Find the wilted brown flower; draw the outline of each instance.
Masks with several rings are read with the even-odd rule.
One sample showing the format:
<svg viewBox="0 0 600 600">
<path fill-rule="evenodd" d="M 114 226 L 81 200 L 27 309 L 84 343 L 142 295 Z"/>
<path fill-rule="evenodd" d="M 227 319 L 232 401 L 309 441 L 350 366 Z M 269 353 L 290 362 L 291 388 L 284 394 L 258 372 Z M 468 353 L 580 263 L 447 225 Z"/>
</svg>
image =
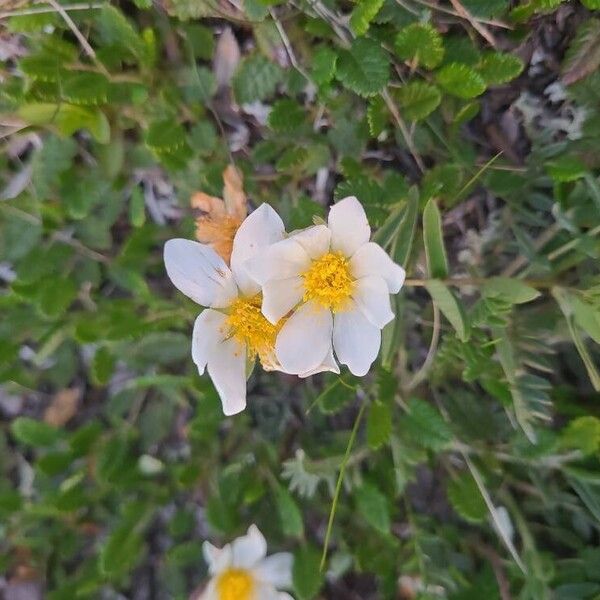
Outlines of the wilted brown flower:
<svg viewBox="0 0 600 600">
<path fill-rule="evenodd" d="M 232 250 L 233 239 L 239 227 L 247 215 L 247 199 L 243 189 L 243 178 L 240 172 L 232 165 L 228 165 L 223 173 L 224 186 L 223 191 L 223 199 L 211 196 L 203 192 L 196 192 L 191 199 L 191 206 L 202 213 L 196 220 L 196 237 L 199 242 L 211 245 L 216 252 L 229 264 Z"/>
</svg>

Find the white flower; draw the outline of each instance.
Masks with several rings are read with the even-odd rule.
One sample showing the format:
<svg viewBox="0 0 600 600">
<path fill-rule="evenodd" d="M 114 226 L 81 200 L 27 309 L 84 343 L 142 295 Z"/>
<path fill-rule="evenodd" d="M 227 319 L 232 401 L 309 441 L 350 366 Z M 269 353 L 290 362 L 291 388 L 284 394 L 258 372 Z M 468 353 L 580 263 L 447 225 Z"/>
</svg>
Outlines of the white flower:
<svg viewBox="0 0 600 600">
<path fill-rule="evenodd" d="M 292 568 L 293 558 L 290 553 L 279 553 L 266 557 L 267 547 L 264 537 L 256 526 L 252 524 L 245 535 L 219 549 L 207 542 L 203 546 L 203 553 L 208 565 L 211 579 L 200 599 L 205 600 L 294 600 L 289 594 L 277 590 L 292 588 Z"/>
<path fill-rule="evenodd" d="M 370 241 L 370 227 L 363 207 L 355 197 L 348 197 L 335 204 L 330 210 L 327 225 L 316 225 L 273 244 L 259 253 L 247 263 L 248 270 L 261 285 L 263 295 L 262 312 L 271 323 L 277 323 L 282 316 L 294 311 L 281 327 L 276 339 L 275 355 L 283 370 L 289 373 L 304 374 L 324 363 L 334 365 L 333 349 L 340 363 L 347 365 L 353 374 L 361 376 L 366 374 L 379 351 L 381 340 L 381 329 L 395 317 L 391 309 L 389 294 L 398 292 L 404 282 L 405 272 L 402 267 L 394 263 L 380 246 Z"/>
<path fill-rule="evenodd" d="M 265 370 L 282 370 L 273 352 L 277 334 L 283 323 L 270 322 L 262 316 L 260 287 L 249 275 L 244 265 L 260 250 L 275 242 L 282 240 L 284 235 L 284 225 L 277 213 L 267 204 L 263 204 L 246 218 L 235 235 L 229 268 L 222 258 L 210 246 L 183 239 L 172 239 L 165 244 L 164 259 L 167 273 L 173 283 L 180 291 L 199 304 L 208 308 L 197 317 L 194 325 L 192 341 L 192 356 L 201 376 L 207 368 L 222 401 L 224 414 L 232 415 L 244 410 L 246 403 L 246 376 L 257 355 Z M 323 365 L 315 367 L 314 372 L 331 368 L 324 359 Z"/>
</svg>

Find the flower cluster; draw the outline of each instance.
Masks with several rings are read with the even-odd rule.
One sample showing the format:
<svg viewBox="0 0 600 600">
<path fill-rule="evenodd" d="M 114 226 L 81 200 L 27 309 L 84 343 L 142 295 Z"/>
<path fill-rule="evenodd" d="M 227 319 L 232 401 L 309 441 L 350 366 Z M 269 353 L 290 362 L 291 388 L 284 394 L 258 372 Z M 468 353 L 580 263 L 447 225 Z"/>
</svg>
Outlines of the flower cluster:
<svg viewBox="0 0 600 600">
<path fill-rule="evenodd" d="M 174 285 L 183 293 L 206 308 L 196 319 L 193 330 L 192 357 L 201 375 L 207 369 L 222 400 L 224 413 L 232 416 L 246 407 L 246 378 L 257 357 L 265 370 L 275 370 L 304 377 L 325 371 L 340 373 L 338 362 L 347 366 L 354 375 L 364 376 L 379 353 L 382 328 L 394 318 L 389 295 L 399 292 L 405 277 L 404 269 L 393 262 L 381 247 L 370 240 L 371 230 L 363 207 L 355 197 L 347 197 L 330 208 L 327 224 L 319 224 L 287 235 L 282 220 L 268 204 L 262 204 L 242 222 L 234 236 L 230 256 L 217 253 L 211 246 L 184 239 L 169 240 L 165 245 L 164 258 L 167 272 Z"/>
</svg>

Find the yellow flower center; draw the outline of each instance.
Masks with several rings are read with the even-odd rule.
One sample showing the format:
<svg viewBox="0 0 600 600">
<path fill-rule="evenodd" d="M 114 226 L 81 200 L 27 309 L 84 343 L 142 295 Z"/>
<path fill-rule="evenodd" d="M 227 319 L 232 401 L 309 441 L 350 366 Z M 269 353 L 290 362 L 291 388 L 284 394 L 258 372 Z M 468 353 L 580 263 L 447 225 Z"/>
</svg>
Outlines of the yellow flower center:
<svg viewBox="0 0 600 600">
<path fill-rule="evenodd" d="M 348 302 L 354 285 L 354 279 L 351 274 L 348 259 L 339 252 L 330 252 L 313 261 L 309 269 L 302 275 L 304 282 L 304 290 L 303 301 L 313 300 L 325 307 L 337 312 L 344 309 Z"/>
<path fill-rule="evenodd" d="M 249 600 L 253 597 L 255 584 L 252 576 L 247 570 L 231 568 L 223 572 L 218 578 L 217 585 L 218 596 L 219 600 Z"/>
<path fill-rule="evenodd" d="M 242 344 L 246 345 L 248 357 L 252 359 L 257 355 L 265 368 L 273 368 L 276 363 L 274 352 L 275 340 L 284 320 L 279 321 L 277 325 L 271 324 L 263 315 L 261 311 L 261 294 L 250 298 L 238 298 L 229 308 L 226 324 L 228 331 L 228 335 Z"/>
</svg>

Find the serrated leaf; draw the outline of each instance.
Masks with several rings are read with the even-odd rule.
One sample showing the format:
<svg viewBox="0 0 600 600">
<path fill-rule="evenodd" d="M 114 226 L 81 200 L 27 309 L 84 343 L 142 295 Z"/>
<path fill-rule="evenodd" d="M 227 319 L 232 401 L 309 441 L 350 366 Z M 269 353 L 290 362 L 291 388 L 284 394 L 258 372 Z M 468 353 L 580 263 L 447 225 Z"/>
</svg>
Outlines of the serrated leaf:
<svg viewBox="0 0 600 600">
<path fill-rule="evenodd" d="M 414 442 L 424 447 L 434 451 L 438 451 L 446 447 L 452 439 L 452 433 L 439 413 L 433 406 L 422 400 L 415 398 L 411 398 L 408 403 L 408 409 L 407 414 L 402 417 L 402 428 Z"/>
<path fill-rule="evenodd" d="M 299 128 L 303 124 L 306 114 L 302 106 L 296 101 L 290 98 L 285 98 L 275 102 L 269 115 L 268 122 L 270 127 L 276 131 L 281 132 L 290 133 Z"/>
<path fill-rule="evenodd" d="M 438 84 L 449 93 L 460 98 L 469 99 L 479 96 L 486 91 L 486 83 L 482 76 L 474 69 L 465 64 L 455 62 L 446 65 L 436 73 L 436 77 Z"/>
<path fill-rule="evenodd" d="M 62 92 L 65 99 L 70 103 L 82 105 L 95 105 L 107 102 L 107 98 L 109 83 L 106 77 L 102 74 L 90 72 L 74 72 L 66 76 L 62 84 Z"/>
<path fill-rule="evenodd" d="M 439 105 L 441 101 L 441 94 L 438 88 L 425 82 L 419 81 L 414 81 L 404 85 L 395 91 L 397 97 L 403 113 L 406 118 L 412 121 L 418 121 L 424 119 L 432 113 Z"/>
<path fill-rule="evenodd" d="M 132 55 L 139 58 L 144 55 L 144 45 L 143 41 L 136 30 L 131 23 L 119 9 L 107 3 L 102 6 L 98 14 L 98 26 L 101 38 L 103 43 L 111 46 L 115 46 Z"/>
<path fill-rule="evenodd" d="M 30 77 L 41 81 L 54 82 L 61 81 L 67 75 L 68 71 L 64 66 L 60 56 L 49 53 L 44 54 L 36 54 L 24 57 L 20 59 L 18 64 L 21 71 Z"/>
<path fill-rule="evenodd" d="M 92 377 L 95 383 L 99 385 L 105 385 L 109 380 L 113 373 L 116 362 L 115 356 L 105 347 L 101 347 L 96 352 L 93 359 L 91 369 Z"/>
<path fill-rule="evenodd" d="M 467 521 L 475 523 L 481 522 L 487 517 L 487 507 L 474 479 L 469 473 L 463 473 L 453 480 L 448 484 L 447 496 L 456 512 Z"/>
<path fill-rule="evenodd" d="M 284 151 L 280 158 L 277 161 L 275 166 L 278 171 L 285 171 L 293 169 L 297 169 L 303 166 L 309 158 L 309 154 L 307 149 L 298 145 L 297 147 L 290 147 Z"/>
<path fill-rule="evenodd" d="M 335 51 L 325 45 L 319 47 L 315 52 L 312 59 L 312 64 L 311 77 L 317 85 L 323 85 L 329 83 L 333 78 L 335 74 L 338 55 Z"/>
<path fill-rule="evenodd" d="M 312 600 L 318 592 L 323 582 L 323 578 L 320 569 L 320 557 L 318 551 L 309 545 L 301 548 L 295 553 L 292 574 L 294 589 L 300 600 Z"/>
<path fill-rule="evenodd" d="M 354 33 L 358 36 L 364 35 L 368 30 L 371 22 L 374 19 L 384 3 L 384 0 L 359 0 L 350 17 L 350 25 Z"/>
<path fill-rule="evenodd" d="M 477 70 L 488 85 L 500 85 L 508 82 L 514 79 L 520 75 L 524 68 L 524 63 L 520 58 L 514 55 L 510 54 L 494 52 L 488 52 L 483 55 Z"/>
<path fill-rule="evenodd" d="M 153 150 L 163 152 L 172 152 L 181 147 L 185 144 L 185 132 L 180 124 L 170 119 L 166 119 L 152 122 L 146 132 L 145 139 L 146 145 Z"/>
<path fill-rule="evenodd" d="M 460 340 L 464 342 L 468 340 L 470 331 L 467 322 L 467 318 L 462 305 L 453 292 L 444 284 L 440 281 L 435 279 L 427 280 L 426 287 L 434 302 L 439 309 L 452 325 L 456 331 Z"/>
<path fill-rule="evenodd" d="M 392 430 L 392 412 L 389 404 L 380 401 L 376 401 L 369 407 L 369 411 L 367 417 L 366 429 L 367 435 L 367 443 L 372 449 L 377 449 L 388 441 Z"/>
<path fill-rule="evenodd" d="M 538 290 L 517 279 L 513 279 L 505 277 L 493 277 L 486 281 L 482 289 L 483 295 L 487 297 L 499 298 L 508 303 L 513 304 L 520 304 L 529 302 L 534 300 L 541 295 Z"/>
<path fill-rule="evenodd" d="M 367 119 L 369 126 L 369 131 L 372 137 L 378 137 L 382 132 L 387 124 L 389 117 L 389 113 L 384 99 L 380 96 L 375 96 L 369 100 L 367 108 Z"/>
<path fill-rule="evenodd" d="M 282 71 L 277 65 L 271 62 L 261 55 L 256 54 L 241 61 L 232 81 L 232 85 L 236 101 L 241 104 L 251 103 L 259 100 L 263 100 L 273 95 L 279 82 L 282 80 Z"/>
<path fill-rule="evenodd" d="M 573 316 L 578 326 L 598 344 L 600 344 L 600 309 L 582 299 L 574 294 L 570 294 L 570 302 L 573 312 Z"/>
<path fill-rule="evenodd" d="M 369 524 L 382 534 L 388 534 L 391 524 L 387 500 L 384 494 L 371 483 L 365 483 L 355 491 L 355 495 L 358 511 L 365 519 Z"/>
<path fill-rule="evenodd" d="M 61 437 L 61 432 L 56 428 L 42 421 L 38 421 L 27 417 L 19 417 L 11 423 L 11 430 L 12 434 L 19 442 L 36 447 L 50 446 Z"/>
<path fill-rule="evenodd" d="M 352 388 L 339 377 L 336 377 L 319 395 L 315 402 L 323 413 L 328 414 L 332 414 L 337 412 L 347 405 L 351 401 L 355 398 Z"/>
<path fill-rule="evenodd" d="M 600 19 L 594 18 L 587 18 L 579 27 L 576 34 L 567 51 L 562 66 L 562 82 L 566 85 L 570 85 L 584 78 L 594 72 L 600 65 Z"/>
<path fill-rule="evenodd" d="M 377 94 L 387 85 L 389 76 L 389 63 L 385 52 L 377 42 L 366 38 L 356 38 L 352 44 L 351 49 L 340 52 L 337 70 L 337 78 L 348 88 L 361 96 L 368 97 Z"/>
<path fill-rule="evenodd" d="M 99 143 L 108 143 L 110 139 L 110 126 L 103 112 L 96 108 L 89 108 L 63 103 L 59 104 L 47 103 L 29 103 L 21 106 L 18 111 L 18 116 L 31 125 L 53 125 L 64 135 L 69 136 L 79 129 L 87 129 Z"/>
<path fill-rule="evenodd" d="M 442 62 L 444 55 L 444 49 L 442 37 L 436 29 L 428 23 L 413 23 L 400 31 L 397 35 L 395 41 L 395 50 L 399 57 L 406 61 L 409 61 L 416 66 L 423 66 L 429 69 L 435 68 Z"/>
<path fill-rule="evenodd" d="M 440 212 L 434 199 L 430 199 L 426 205 L 423 214 L 423 236 L 429 276 L 433 278 L 438 278 L 442 279 L 448 276 L 448 264 L 444 242 L 442 228 L 442 220 Z"/>
</svg>

